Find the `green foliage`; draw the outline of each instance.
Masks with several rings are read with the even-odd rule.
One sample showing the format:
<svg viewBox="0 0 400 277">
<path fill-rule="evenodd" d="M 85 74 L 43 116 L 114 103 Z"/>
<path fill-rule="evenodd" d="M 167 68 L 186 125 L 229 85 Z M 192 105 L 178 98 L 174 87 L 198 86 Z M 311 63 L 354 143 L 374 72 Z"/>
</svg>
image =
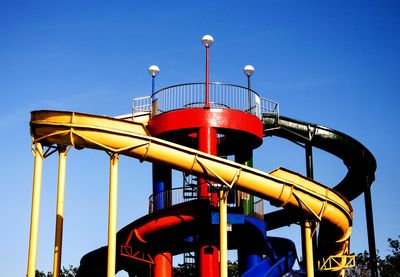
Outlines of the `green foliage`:
<svg viewBox="0 0 400 277">
<path fill-rule="evenodd" d="M 367 277 L 371 275 L 369 267 L 370 259 L 369 253 L 365 251 L 356 255 L 355 259 L 356 267 L 354 268 L 348 269 L 346 272 L 346 276 L 348 276 Z"/>
<path fill-rule="evenodd" d="M 196 271 L 194 264 L 179 264 L 178 266 L 173 268 L 173 277 L 178 277 L 197 276 Z M 239 277 L 238 266 L 238 265 L 237 261 L 233 262 L 232 261 L 228 261 L 228 276 L 231 277 Z"/>
<path fill-rule="evenodd" d="M 192 276 L 196 276 L 196 271 L 194 265 L 195 264 L 178 264 L 178 266 L 173 268 L 173 276 L 176 277 L 183 277 L 188 276 L 188 277 Z"/>
<path fill-rule="evenodd" d="M 379 276 L 392 277 L 398 277 L 400 270 L 400 244 L 399 240 L 395 240 L 390 238 L 388 240 L 389 246 L 391 250 L 391 254 L 386 256 L 385 258 L 382 258 L 377 255 L 377 265 Z M 371 276 L 370 271 L 370 257 L 368 252 L 364 251 L 365 252 L 357 254 L 356 259 L 356 267 L 348 270 L 347 269 L 346 276 L 350 276 L 365 277 Z"/>
<path fill-rule="evenodd" d="M 378 268 L 381 275 L 382 276 L 389 276 L 387 277 L 395 276 L 399 276 L 400 268 L 400 243 L 398 240 L 394 240 L 389 238 L 388 240 L 389 246 L 391 249 L 391 255 L 387 255 L 384 259 L 379 259 Z"/>
<path fill-rule="evenodd" d="M 234 262 L 228 261 L 228 276 L 231 277 L 239 277 L 238 265 L 237 261 Z"/>
<path fill-rule="evenodd" d="M 391 253 L 384 258 L 380 258 L 377 254 L 377 265 L 379 273 L 379 276 L 392 277 L 398 277 L 400 270 L 400 240 L 388 238 L 388 242 Z M 370 261 L 369 252 L 365 251 L 356 255 L 356 267 L 347 270 L 345 276 L 367 277 L 371 276 L 369 267 Z M 196 276 L 196 270 L 193 264 L 179 264 L 178 266 L 173 268 L 173 277 L 185 277 Z M 228 277 L 238 277 L 239 275 L 237 261 L 228 261 Z M 60 273 L 60 277 L 75 277 L 77 272 L 77 268 L 70 265 L 69 268 L 63 267 Z M 51 272 L 46 273 L 37 270 L 35 277 L 54 277 Z"/>
<path fill-rule="evenodd" d="M 77 273 L 78 268 L 74 267 L 71 265 L 70 264 L 68 268 L 64 267 L 63 266 L 60 272 L 60 277 L 75 277 Z M 35 277 L 53 277 L 53 276 L 52 272 L 48 272 L 47 274 L 42 271 L 40 271 L 36 270 Z"/>
<path fill-rule="evenodd" d="M 51 277 L 54 275 L 50 272 L 47 273 L 47 274 L 42 271 L 36 270 L 35 275 L 35 277 Z"/>
</svg>

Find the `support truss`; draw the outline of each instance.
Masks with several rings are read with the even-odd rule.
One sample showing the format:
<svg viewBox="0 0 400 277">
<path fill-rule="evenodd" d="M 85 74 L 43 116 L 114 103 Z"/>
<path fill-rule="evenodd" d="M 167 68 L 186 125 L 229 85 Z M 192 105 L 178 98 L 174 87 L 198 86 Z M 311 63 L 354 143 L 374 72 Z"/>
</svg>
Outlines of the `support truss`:
<svg viewBox="0 0 400 277">
<path fill-rule="evenodd" d="M 151 264 L 155 264 L 154 260 L 153 259 L 150 254 L 138 250 L 134 251 L 132 247 L 128 245 L 121 245 L 121 253 L 120 251 L 121 256 L 123 256 L 137 260 L 139 260 L 139 261 Z"/>
<path fill-rule="evenodd" d="M 355 256 L 353 255 L 341 255 L 339 256 L 329 256 L 327 259 L 323 258 L 323 260 L 318 262 L 319 268 L 319 270 L 324 270 L 335 271 L 342 270 L 342 269 L 355 267 L 356 263 L 355 262 Z"/>
</svg>

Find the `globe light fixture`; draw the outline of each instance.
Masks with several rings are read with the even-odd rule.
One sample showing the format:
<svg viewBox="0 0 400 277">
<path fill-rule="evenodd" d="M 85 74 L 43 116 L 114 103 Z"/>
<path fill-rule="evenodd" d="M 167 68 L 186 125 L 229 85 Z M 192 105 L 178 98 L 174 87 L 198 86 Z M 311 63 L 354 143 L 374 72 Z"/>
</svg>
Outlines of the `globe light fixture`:
<svg viewBox="0 0 400 277">
<path fill-rule="evenodd" d="M 249 77 L 253 74 L 255 69 L 254 68 L 252 65 L 246 65 L 243 70 L 244 70 L 245 75 L 247 75 Z"/>
<path fill-rule="evenodd" d="M 153 77 L 155 77 L 160 71 L 159 67 L 156 65 L 151 65 L 148 70 L 149 74 Z"/>
<path fill-rule="evenodd" d="M 210 35 L 204 35 L 202 38 L 202 42 L 205 47 L 209 47 L 213 44 L 214 40 L 214 38 Z"/>
</svg>

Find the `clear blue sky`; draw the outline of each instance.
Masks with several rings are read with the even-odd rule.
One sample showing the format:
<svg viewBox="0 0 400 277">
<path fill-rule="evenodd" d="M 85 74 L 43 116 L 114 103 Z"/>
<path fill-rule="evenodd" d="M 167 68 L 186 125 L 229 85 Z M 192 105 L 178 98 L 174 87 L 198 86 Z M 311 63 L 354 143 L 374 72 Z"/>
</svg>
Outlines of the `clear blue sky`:
<svg viewBox="0 0 400 277">
<path fill-rule="evenodd" d="M 256 69 L 251 86 L 263 96 L 280 102 L 281 114 L 302 120 L 321 124 L 341 131 L 357 139 L 370 149 L 377 159 L 378 169 L 372 190 L 377 244 L 382 256 L 387 254 L 387 238 L 400 236 L 398 165 L 400 153 L 397 141 L 399 136 L 400 46 L 400 5 L 398 1 L 262 1 L 142 1 L 0 1 L 0 140 L 2 147 L 0 210 L 1 226 L 0 276 L 25 276 L 28 246 L 33 164 L 29 126 L 30 111 L 38 109 L 68 110 L 113 116 L 130 112 L 132 98 L 150 95 L 151 81 L 146 68 L 155 63 L 162 69 L 157 79 L 157 88 L 174 84 L 204 80 L 204 50 L 199 39 L 206 33 L 212 34 L 216 40 L 211 49 L 211 80 L 246 85 L 242 67 L 251 63 Z M 63 261 L 64 265 L 78 265 L 83 254 L 107 243 L 108 155 L 92 150 L 73 150 L 68 154 Z M 122 157 L 120 163 L 118 227 L 122 227 L 147 212 L 147 199 L 151 192 L 150 164 Z M 38 268 L 51 271 L 55 216 L 57 155 L 47 158 L 44 162 Z M 281 165 L 305 174 L 304 151 L 291 143 L 272 138 L 266 140 L 255 155 L 255 167 L 268 172 Z M 315 179 L 331 187 L 344 176 L 346 169 L 340 160 L 315 150 Z M 363 196 L 352 202 L 355 213 L 351 250 L 358 252 L 368 249 Z M 295 227 L 275 233 L 298 241 L 298 231 Z"/>
</svg>

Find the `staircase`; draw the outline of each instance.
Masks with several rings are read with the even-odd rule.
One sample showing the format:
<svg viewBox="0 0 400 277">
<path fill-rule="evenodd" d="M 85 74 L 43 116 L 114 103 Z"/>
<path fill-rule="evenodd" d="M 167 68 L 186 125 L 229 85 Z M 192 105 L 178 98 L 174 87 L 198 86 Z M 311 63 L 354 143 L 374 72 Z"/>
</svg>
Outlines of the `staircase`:
<svg viewBox="0 0 400 277">
<path fill-rule="evenodd" d="M 183 184 L 184 182 L 183 195 L 184 201 L 189 201 L 195 199 L 197 199 L 197 177 L 186 173 L 183 173 Z"/>
</svg>

